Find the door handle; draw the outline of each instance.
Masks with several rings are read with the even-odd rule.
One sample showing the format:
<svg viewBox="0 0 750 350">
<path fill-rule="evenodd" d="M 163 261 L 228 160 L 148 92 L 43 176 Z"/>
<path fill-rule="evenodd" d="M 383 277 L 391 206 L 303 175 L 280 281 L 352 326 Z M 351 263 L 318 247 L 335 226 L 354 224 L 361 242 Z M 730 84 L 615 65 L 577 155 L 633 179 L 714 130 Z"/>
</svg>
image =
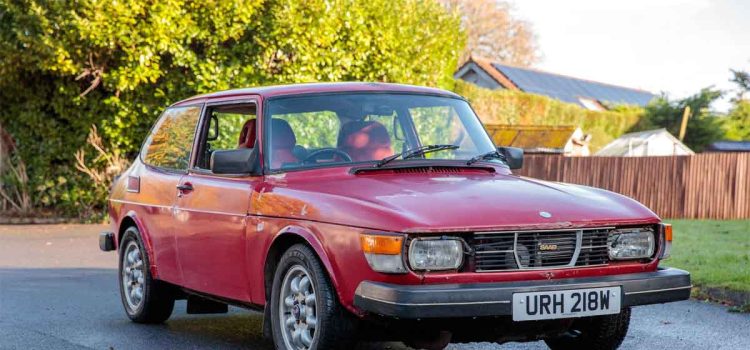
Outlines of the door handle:
<svg viewBox="0 0 750 350">
<path fill-rule="evenodd" d="M 188 192 L 193 190 L 194 189 L 191 183 L 185 183 L 183 184 L 178 184 L 176 187 L 178 191 L 183 192 Z"/>
</svg>

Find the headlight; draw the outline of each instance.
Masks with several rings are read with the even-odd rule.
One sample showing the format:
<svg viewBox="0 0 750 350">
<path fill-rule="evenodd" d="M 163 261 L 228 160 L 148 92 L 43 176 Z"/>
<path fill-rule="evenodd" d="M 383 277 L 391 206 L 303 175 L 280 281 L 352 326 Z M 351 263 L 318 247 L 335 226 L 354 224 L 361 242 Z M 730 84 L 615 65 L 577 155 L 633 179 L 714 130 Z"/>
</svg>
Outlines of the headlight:
<svg viewBox="0 0 750 350">
<path fill-rule="evenodd" d="M 463 242 L 456 238 L 428 239 L 418 239 L 411 240 L 409 251 L 409 263 L 412 269 L 417 270 L 449 270 L 459 268 L 463 262 Z"/>
<path fill-rule="evenodd" d="M 360 243 L 366 259 L 372 269 L 379 272 L 390 273 L 402 273 L 406 272 L 402 257 L 403 240 L 403 236 L 393 235 L 362 234 L 360 237 Z"/>
<path fill-rule="evenodd" d="M 653 229 L 649 228 L 635 228 L 631 229 L 622 229 L 613 231 L 608 238 L 609 255 L 610 259 L 615 260 L 640 259 L 651 257 L 654 253 L 655 249 L 655 237 Z"/>
</svg>

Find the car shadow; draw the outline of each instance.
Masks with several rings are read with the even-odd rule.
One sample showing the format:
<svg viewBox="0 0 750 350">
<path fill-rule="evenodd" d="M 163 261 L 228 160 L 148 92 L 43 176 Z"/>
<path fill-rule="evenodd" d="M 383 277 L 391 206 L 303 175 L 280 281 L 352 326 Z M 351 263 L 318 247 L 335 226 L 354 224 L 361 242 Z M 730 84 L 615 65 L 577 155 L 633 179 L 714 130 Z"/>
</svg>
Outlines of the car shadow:
<svg viewBox="0 0 750 350">
<path fill-rule="evenodd" d="M 238 349 L 271 350 L 275 348 L 271 342 L 263 338 L 263 314 L 231 306 L 228 314 L 196 315 L 186 314 L 186 301 L 177 301 L 171 318 L 162 325 L 148 325 L 132 323 L 125 315 L 121 303 L 116 269 L 92 268 L 0 268 L 0 333 L 10 337 L 6 339 L 0 339 L 0 348 L 25 348 L 40 339 L 46 339 L 57 346 L 62 343 L 79 345 L 85 348 L 104 348 L 121 349 L 144 348 Z M 357 345 L 357 350 L 409 349 L 400 343 L 368 343 Z"/>
</svg>

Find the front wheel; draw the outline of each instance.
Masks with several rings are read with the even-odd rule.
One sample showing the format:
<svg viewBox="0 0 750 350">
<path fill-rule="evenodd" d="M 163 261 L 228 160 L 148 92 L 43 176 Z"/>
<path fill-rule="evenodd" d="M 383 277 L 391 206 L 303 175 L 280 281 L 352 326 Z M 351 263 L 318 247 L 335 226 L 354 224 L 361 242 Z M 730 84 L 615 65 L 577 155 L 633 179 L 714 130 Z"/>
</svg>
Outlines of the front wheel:
<svg viewBox="0 0 750 350">
<path fill-rule="evenodd" d="M 341 306 L 325 271 L 312 250 L 304 245 L 299 244 L 291 247 L 282 256 L 274 275 L 271 299 L 271 312 L 273 339 L 277 350 L 349 349 L 353 340 L 352 336 L 353 324 L 351 318 Z"/>
<path fill-rule="evenodd" d="M 599 316 L 583 318 L 575 320 L 569 330 L 564 334 L 558 337 L 545 340 L 550 349 L 555 350 L 589 349 L 612 350 L 616 349 L 621 345 L 628 331 L 631 314 L 631 308 L 623 308 L 619 314 L 613 315 Z"/>
<path fill-rule="evenodd" d="M 130 227 L 125 232 L 121 241 L 120 248 L 119 270 L 120 274 L 120 288 L 122 303 L 129 318 L 133 321 L 139 323 L 162 323 L 170 317 L 174 306 L 174 298 L 169 286 L 152 278 L 149 266 L 149 261 L 138 228 Z"/>
</svg>

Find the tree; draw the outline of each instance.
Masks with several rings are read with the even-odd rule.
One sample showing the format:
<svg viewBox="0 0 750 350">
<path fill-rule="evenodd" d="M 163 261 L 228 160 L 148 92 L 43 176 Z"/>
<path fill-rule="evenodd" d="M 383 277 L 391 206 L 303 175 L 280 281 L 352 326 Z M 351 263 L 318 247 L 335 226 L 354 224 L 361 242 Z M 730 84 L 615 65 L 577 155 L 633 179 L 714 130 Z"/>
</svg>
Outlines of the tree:
<svg viewBox="0 0 750 350">
<path fill-rule="evenodd" d="M 729 69 L 732 73 L 733 77 L 729 80 L 737 85 L 737 96 L 735 99 L 736 101 L 740 101 L 744 99 L 746 93 L 750 92 L 750 73 L 741 70 L 737 70 Z"/>
<path fill-rule="evenodd" d="M 738 100 L 727 115 L 726 120 L 727 139 L 739 141 L 750 141 L 750 101 L 744 100 Z"/>
<path fill-rule="evenodd" d="M 725 134 L 722 123 L 723 119 L 710 109 L 710 105 L 722 96 L 722 92 L 711 88 L 704 88 L 699 93 L 681 100 L 672 101 L 665 94 L 651 102 L 646 108 L 643 118 L 634 131 L 646 130 L 658 128 L 665 128 L 674 135 L 679 135 L 683 114 L 686 107 L 690 107 L 691 113 L 687 126 L 684 143 L 696 152 L 702 151 L 707 145 L 724 138 Z"/>
<path fill-rule="evenodd" d="M 736 84 L 737 96 L 731 100 L 734 104 L 728 113 L 725 124 L 727 132 L 727 138 L 731 140 L 750 140 L 750 102 L 746 98 L 746 94 L 750 92 L 750 73 L 740 70 L 731 70 L 733 77 L 729 80 Z"/>
<path fill-rule="evenodd" d="M 296 82 L 357 80 L 398 82 L 448 87 L 464 40 L 459 18 L 435 2 L 414 0 L 218 0 L 198 1 L 184 0 L 54 1 L 32 0 L 0 0 L 0 123 L 16 138 L 19 154 L 28 166 L 30 180 L 38 192 L 37 203 L 44 206 L 68 209 L 73 212 L 83 203 L 100 203 L 102 199 L 92 194 L 90 181 L 74 168 L 74 153 L 84 145 L 91 125 L 96 125 L 107 145 L 125 155 L 133 156 L 156 118 L 168 104 L 195 94 L 231 88 Z"/>
<path fill-rule="evenodd" d="M 513 16 L 513 6 L 508 2 L 501 0 L 439 0 L 450 9 L 460 13 L 463 27 L 467 34 L 467 43 L 461 58 L 462 63 L 472 55 L 500 62 L 521 66 L 529 66 L 537 62 L 540 57 L 535 35 L 530 24 Z"/>
</svg>

